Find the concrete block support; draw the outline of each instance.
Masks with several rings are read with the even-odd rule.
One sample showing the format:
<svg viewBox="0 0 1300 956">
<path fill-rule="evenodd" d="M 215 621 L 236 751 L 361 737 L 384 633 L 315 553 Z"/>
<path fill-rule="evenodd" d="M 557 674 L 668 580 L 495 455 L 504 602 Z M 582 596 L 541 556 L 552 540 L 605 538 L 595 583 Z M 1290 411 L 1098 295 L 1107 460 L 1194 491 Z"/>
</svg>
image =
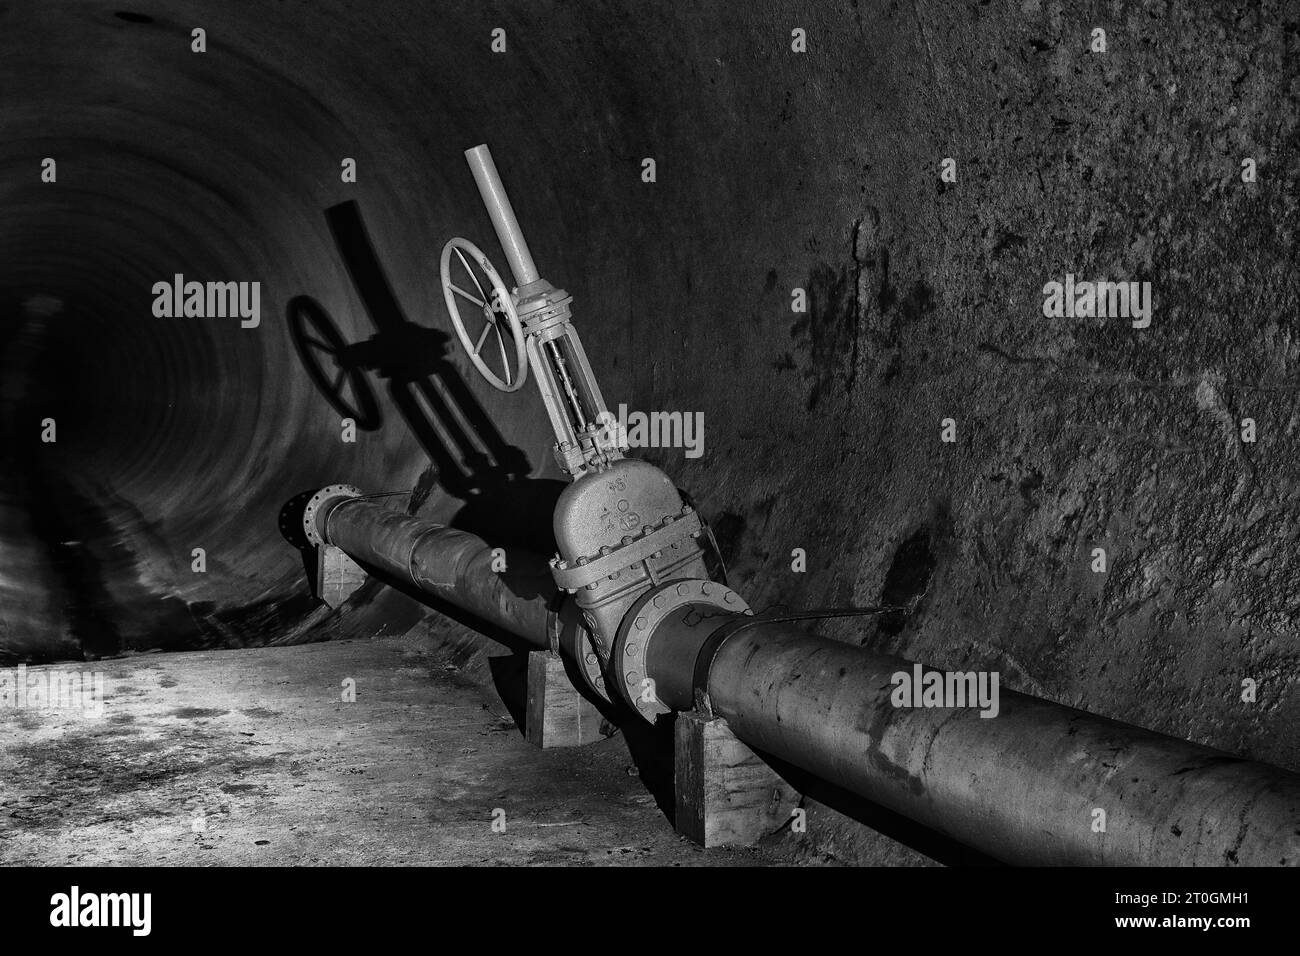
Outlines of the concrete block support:
<svg viewBox="0 0 1300 956">
<path fill-rule="evenodd" d="M 676 722 L 674 763 L 675 777 L 676 830 L 700 846 L 751 845 L 789 821 L 801 796 L 740 740 L 733 735 L 725 719 L 692 711 L 679 714 Z"/>
<path fill-rule="evenodd" d="M 331 608 L 337 608 L 347 600 L 366 581 L 366 571 L 340 548 L 335 546 L 326 544 L 317 548 L 316 575 L 316 596 Z"/>
<path fill-rule="evenodd" d="M 602 740 L 601 726 L 603 719 L 598 709 L 577 691 L 566 673 L 562 658 L 549 651 L 529 652 L 528 665 L 525 737 L 532 744 L 543 749 L 578 746 Z"/>
</svg>

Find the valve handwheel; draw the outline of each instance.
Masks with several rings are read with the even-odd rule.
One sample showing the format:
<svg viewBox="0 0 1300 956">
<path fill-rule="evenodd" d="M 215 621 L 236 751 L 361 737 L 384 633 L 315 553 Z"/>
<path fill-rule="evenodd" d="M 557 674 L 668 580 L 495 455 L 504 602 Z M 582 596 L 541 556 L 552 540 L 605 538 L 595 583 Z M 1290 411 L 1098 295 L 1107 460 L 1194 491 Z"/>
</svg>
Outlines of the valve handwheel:
<svg viewBox="0 0 1300 956">
<path fill-rule="evenodd" d="M 457 334 L 476 369 L 494 387 L 501 391 L 512 392 L 525 385 L 528 372 L 524 333 L 515 308 L 514 298 L 491 263 L 479 248 L 467 240 L 457 237 L 447 241 L 441 254 L 440 273 L 445 302 Z M 481 331 L 472 337 L 466 329 L 457 299 L 462 299 L 474 306 L 486 322 Z M 504 379 L 488 366 L 481 353 L 488 339 L 494 334 L 502 363 Z M 459 285 L 453 279 L 453 254 L 473 284 L 472 290 L 463 279 Z M 491 295 L 487 294 L 471 263 L 477 265 L 487 279 L 492 289 Z M 512 338 L 513 372 L 506 341 L 507 333 Z"/>
</svg>

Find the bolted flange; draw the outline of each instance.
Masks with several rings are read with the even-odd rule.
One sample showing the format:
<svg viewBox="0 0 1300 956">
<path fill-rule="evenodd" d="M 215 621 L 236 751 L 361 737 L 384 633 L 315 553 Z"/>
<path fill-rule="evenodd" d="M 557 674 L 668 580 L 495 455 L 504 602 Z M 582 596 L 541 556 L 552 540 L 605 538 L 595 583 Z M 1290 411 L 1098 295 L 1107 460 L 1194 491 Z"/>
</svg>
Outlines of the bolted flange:
<svg viewBox="0 0 1300 956">
<path fill-rule="evenodd" d="M 313 545 L 319 547 L 326 543 L 317 525 L 317 518 L 324 504 L 335 499 L 361 497 L 362 493 L 358 488 L 345 484 L 334 484 L 322 488 L 311 497 L 303 511 L 303 527 L 307 540 Z"/>
<path fill-rule="evenodd" d="M 584 629 L 583 634 L 581 658 L 579 662 L 584 676 L 590 688 L 599 696 L 606 701 L 610 699 L 605 677 L 602 671 L 598 655 L 589 633 Z"/>
<path fill-rule="evenodd" d="M 602 663 L 592 634 L 579 607 L 571 601 L 566 600 L 559 613 L 555 615 L 556 628 L 553 632 L 552 648 L 577 665 L 578 673 L 592 691 L 606 702 L 610 699 Z"/>
<path fill-rule="evenodd" d="M 697 606 L 702 610 L 719 610 L 736 614 L 751 614 L 750 607 L 740 595 L 728 587 L 715 581 L 700 579 L 681 579 L 667 582 L 649 590 L 636 601 L 620 623 L 610 658 L 611 674 L 624 698 L 647 720 L 653 722 L 657 715 L 672 711 L 655 694 L 654 682 L 648 673 L 648 651 L 656 629 L 666 618 L 685 607 Z"/>
</svg>

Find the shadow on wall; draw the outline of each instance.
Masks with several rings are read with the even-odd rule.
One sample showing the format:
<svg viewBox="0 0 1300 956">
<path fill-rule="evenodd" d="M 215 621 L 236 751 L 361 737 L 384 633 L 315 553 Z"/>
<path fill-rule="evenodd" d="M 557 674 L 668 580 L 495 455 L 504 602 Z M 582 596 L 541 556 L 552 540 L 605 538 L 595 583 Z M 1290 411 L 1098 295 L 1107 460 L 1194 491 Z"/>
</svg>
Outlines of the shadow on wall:
<svg viewBox="0 0 1300 956">
<path fill-rule="evenodd" d="M 431 462 L 409 497 L 406 513 L 418 514 L 436 489 L 464 503 L 449 523 L 496 543 L 511 544 L 545 555 L 555 550 L 550 517 L 565 482 L 528 477 L 534 467 L 522 450 L 506 441 L 457 368 L 449 360 L 451 336 L 441 330 L 424 327 L 409 320 L 398 302 L 355 200 L 328 207 L 324 216 L 357 293 L 377 332 L 365 341 L 347 343 L 323 305 L 303 294 L 288 303 L 287 320 L 296 350 L 313 384 L 340 416 L 351 419 L 361 431 L 379 431 L 385 421 L 369 375 L 388 381 L 388 395 Z M 287 538 L 301 550 L 305 545 L 288 522 L 281 522 Z M 305 567 L 312 568 L 312 554 L 304 552 Z M 289 514 L 301 495 L 285 506 Z"/>
</svg>

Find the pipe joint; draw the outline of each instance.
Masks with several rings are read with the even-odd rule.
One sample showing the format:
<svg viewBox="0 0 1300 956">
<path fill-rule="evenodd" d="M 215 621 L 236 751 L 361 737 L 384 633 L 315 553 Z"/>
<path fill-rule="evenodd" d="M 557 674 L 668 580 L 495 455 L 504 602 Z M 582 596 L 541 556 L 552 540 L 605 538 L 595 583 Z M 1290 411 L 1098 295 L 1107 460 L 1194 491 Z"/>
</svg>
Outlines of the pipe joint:
<svg viewBox="0 0 1300 956">
<path fill-rule="evenodd" d="M 744 599 L 729 587 L 707 579 L 692 579 L 668 581 L 648 590 L 632 606 L 619 625 L 611 653 L 610 669 L 621 695 L 644 719 L 653 722 L 658 715 L 693 707 L 696 667 L 700 651 L 721 624 L 752 613 Z"/>
<path fill-rule="evenodd" d="M 358 488 L 347 484 L 334 484 L 323 487 L 312 496 L 304 508 L 302 522 L 306 538 L 312 545 L 319 547 L 331 543 L 328 533 L 328 520 L 334 509 L 345 501 L 361 497 L 362 493 Z"/>
</svg>

